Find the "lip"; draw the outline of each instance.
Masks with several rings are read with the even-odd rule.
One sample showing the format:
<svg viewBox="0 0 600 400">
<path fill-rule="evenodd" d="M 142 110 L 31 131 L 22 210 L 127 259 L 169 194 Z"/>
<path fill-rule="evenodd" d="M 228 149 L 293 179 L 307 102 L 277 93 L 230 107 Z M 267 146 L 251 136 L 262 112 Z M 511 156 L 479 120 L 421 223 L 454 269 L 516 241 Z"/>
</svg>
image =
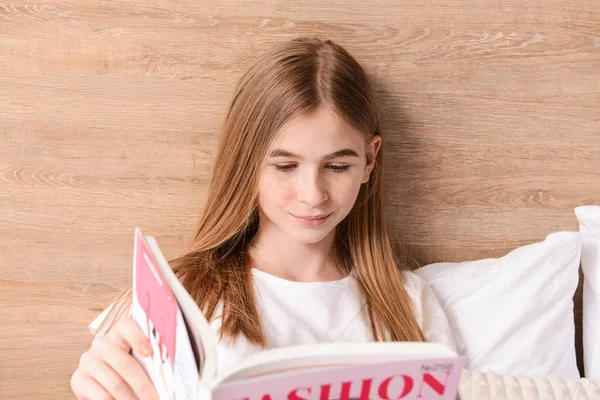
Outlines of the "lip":
<svg viewBox="0 0 600 400">
<path fill-rule="evenodd" d="M 319 226 L 325 223 L 329 217 L 333 213 L 328 213 L 330 214 L 326 214 L 317 216 L 297 216 L 293 215 L 298 222 L 303 225 L 308 226 Z"/>
</svg>

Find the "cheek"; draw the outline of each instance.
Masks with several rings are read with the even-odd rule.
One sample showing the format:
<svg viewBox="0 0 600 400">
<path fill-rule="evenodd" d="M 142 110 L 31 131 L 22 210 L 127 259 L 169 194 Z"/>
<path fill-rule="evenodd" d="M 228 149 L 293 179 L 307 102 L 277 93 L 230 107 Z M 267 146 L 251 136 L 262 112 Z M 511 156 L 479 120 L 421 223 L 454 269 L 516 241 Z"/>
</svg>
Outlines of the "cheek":
<svg viewBox="0 0 600 400">
<path fill-rule="evenodd" d="M 281 207 L 293 200 L 295 195 L 295 189 L 292 183 L 288 180 L 283 180 L 273 176 L 266 176 L 259 185 L 259 203 L 263 209 L 270 209 L 274 207 Z"/>
<path fill-rule="evenodd" d="M 347 176 L 341 177 L 335 182 L 334 189 L 332 192 L 341 208 L 349 210 L 352 208 L 357 197 L 361 186 L 361 182 L 362 174 L 348 174 Z"/>
</svg>

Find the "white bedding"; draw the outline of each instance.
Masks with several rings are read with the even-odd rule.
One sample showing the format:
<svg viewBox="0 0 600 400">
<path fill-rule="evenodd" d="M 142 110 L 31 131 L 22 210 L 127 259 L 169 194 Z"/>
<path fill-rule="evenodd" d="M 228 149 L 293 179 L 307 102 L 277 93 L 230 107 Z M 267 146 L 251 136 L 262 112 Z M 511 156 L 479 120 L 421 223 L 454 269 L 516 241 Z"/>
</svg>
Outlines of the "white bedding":
<svg viewBox="0 0 600 400">
<path fill-rule="evenodd" d="M 490 372 L 485 373 L 463 370 L 459 390 L 460 400 L 587 400 L 600 400 L 600 382 L 584 378 L 577 380 L 568 380 L 537 378 L 531 378 L 523 376 L 500 375 Z"/>
</svg>

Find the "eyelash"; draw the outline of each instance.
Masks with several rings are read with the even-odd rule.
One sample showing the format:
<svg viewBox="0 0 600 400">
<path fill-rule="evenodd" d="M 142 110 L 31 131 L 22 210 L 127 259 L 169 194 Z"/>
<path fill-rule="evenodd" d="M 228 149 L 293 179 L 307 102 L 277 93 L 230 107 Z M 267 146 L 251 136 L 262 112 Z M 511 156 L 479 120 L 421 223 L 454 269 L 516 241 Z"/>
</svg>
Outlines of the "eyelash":
<svg viewBox="0 0 600 400">
<path fill-rule="evenodd" d="M 285 172 L 290 172 L 297 166 L 294 164 L 288 164 L 284 165 L 275 165 L 275 166 L 278 171 Z M 349 165 L 338 166 L 334 165 L 330 165 L 329 168 L 333 171 L 331 172 L 340 173 L 345 171 L 349 169 Z"/>
</svg>

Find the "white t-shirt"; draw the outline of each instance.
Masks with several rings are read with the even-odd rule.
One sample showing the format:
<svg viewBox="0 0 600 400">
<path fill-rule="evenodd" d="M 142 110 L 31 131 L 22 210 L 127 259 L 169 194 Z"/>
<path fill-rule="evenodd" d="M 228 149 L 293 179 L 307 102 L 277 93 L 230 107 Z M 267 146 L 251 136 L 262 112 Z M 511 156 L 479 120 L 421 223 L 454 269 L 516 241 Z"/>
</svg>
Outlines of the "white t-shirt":
<svg viewBox="0 0 600 400">
<path fill-rule="evenodd" d="M 252 269 L 255 287 L 256 300 L 268 348 L 273 348 L 305 344 L 343 342 L 366 342 L 373 341 L 364 299 L 359 290 L 355 278 L 351 275 L 340 280 L 324 282 L 297 282 L 286 280 L 256 269 Z M 444 343 L 456 352 L 458 351 L 446 316 L 437 298 L 425 280 L 411 272 L 404 272 L 405 287 L 409 296 L 413 301 L 413 311 L 427 341 Z M 234 341 L 226 339 L 217 343 L 218 371 L 223 372 L 234 366 L 243 358 L 261 350 L 261 348 L 250 344 L 242 336 Z M 221 323 L 220 314 L 222 310 L 218 308 L 209 324 L 217 335 Z M 90 330 L 96 331 L 104 315 L 101 315 L 90 324 Z"/>
</svg>

